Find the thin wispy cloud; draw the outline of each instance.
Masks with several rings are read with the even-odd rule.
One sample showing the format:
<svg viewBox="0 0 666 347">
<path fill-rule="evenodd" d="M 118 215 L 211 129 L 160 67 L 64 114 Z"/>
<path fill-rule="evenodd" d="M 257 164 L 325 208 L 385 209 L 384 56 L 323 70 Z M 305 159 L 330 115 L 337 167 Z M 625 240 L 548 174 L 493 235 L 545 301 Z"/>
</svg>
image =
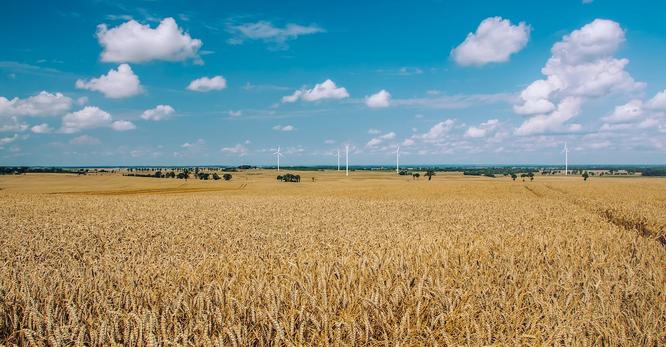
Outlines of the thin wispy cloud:
<svg viewBox="0 0 666 347">
<path fill-rule="evenodd" d="M 281 27 L 277 26 L 270 22 L 261 20 L 263 21 L 240 23 L 241 24 L 229 23 L 226 30 L 232 35 L 226 42 L 232 45 L 240 45 L 247 41 L 261 41 L 267 44 L 269 48 L 283 50 L 289 49 L 288 42 L 296 39 L 301 36 L 316 34 L 326 32 L 323 28 L 315 24 L 303 25 L 292 23 L 288 23 Z"/>
</svg>

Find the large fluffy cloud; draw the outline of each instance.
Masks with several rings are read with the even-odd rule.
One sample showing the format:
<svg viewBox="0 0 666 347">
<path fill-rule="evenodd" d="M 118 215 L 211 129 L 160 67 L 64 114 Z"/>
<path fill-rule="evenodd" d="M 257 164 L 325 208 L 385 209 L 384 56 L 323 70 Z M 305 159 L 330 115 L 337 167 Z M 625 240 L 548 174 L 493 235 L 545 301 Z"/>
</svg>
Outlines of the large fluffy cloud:
<svg viewBox="0 0 666 347">
<path fill-rule="evenodd" d="M 514 112 L 530 116 L 515 132 L 521 135 L 530 135 L 557 132 L 576 131 L 580 130 L 580 125 L 565 125 L 565 123 L 577 115 L 583 102 L 589 98 L 604 96 L 614 92 L 632 92 L 643 88 L 644 84 L 636 82 L 624 68 L 630 62 L 626 59 L 618 59 L 612 56 L 625 39 L 624 30 L 613 20 L 597 19 L 564 37 L 551 48 L 551 56 L 542 69 L 545 78 L 533 82 L 521 92 L 519 104 L 514 105 Z"/>
<path fill-rule="evenodd" d="M 76 88 L 102 92 L 107 98 L 124 98 L 133 96 L 142 93 L 142 89 L 139 78 L 132 70 L 128 64 L 122 64 L 118 66 L 117 70 L 111 69 L 106 75 L 102 75 L 98 78 L 93 78 L 87 81 L 80 79 L 76 81 Z"/>
<path fill-rule="evenodd" d="M 452 58 L 460 65 L 466 66 L 471 65 L 484 65 L 488 63 L 508 61 L 511 55 L 523 49 L 529 40 L 530 32 L 530 27 L 521 21 L 518 25 L 512 25 L 510 21 L 499 17 L 492 17 L 484 20 L 480 23 L 475 33 L 469 33 L 464 41 L 458 46 L 451 51 Z"/>
<path fill-rule="evenodd" d="M 146 110 L 142 113 L 141 118 L 147 120 L 159 121 L 167 118 L 175 112 L 174 108 L 169 105 L 157 105 L 155 108 Z"/>
<path fill-rule="evenodd" d="M 71 107 L 72 103 L 72 99 L 60 93 L 51 93 L 43 91 L 38 94 L 24 99 L 20 99 L 16 97 L 10 100 L 0 96 L 0 116 L 53 116 L 60 115 L 68 111 Z"/>
<path fill-rule="evenodd" d="M 206 92 L 214 90 L 221 90 L 226 88 L 227 84 L 226 79 L 221 76 L 215 76 L 211 78 L 205 77 L 199 78 L 191 81 L 187 88 L 188 90 L 200 92 Z"/>
<path fill-rule="evenodd" d="M 365 98 L 365 103 L 368 107 L 375 108 L 382 108 L 389 107 L 390 105 L 391 94 L 387 90 L 382 90 L 374 94 Z"/>
<path fill-rule="evenodd" d="M 292 103 L 298 101 L 299 99 L 305 101 L 310 102 L 328 99 L 341 99 L 349 97 L 349 94 L 344 87 L 338 87 L 332 80 L 328 79 L 323 82 L 315 85 L 313 89 L 308 89 L 304 88 L 297 90 L 292 94 L 288 96 L 284 96 L 282 99 L 282 103 Z"/>
<path fill-rule="evenodd" d="M 180 29 L 173 18 L 164 18 L 157 27 L 153 29 L 148 25 L 143 25 L 133 20 L 124 23 L 116 27 L 109 29 L 105 23 L 97 26 L 97 38 L 103 49 L 101 56 L 102 61 L 121 63 L 125 62 L 138 63 L 155 60 L 174 61 L 183 61 L 191 58 L 199 62 L 198 51 L 202 45 L 201 40 L 192 38 L 189 34 Z"/>
</svg>

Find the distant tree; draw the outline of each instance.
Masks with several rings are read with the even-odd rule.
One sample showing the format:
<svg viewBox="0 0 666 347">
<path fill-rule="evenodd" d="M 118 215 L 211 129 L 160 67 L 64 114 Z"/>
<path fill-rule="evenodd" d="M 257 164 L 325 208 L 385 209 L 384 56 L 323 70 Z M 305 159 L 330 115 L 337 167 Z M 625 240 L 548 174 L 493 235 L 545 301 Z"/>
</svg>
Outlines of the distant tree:
<svg viewBox="0 0 666 347">
<path fill-rule="evenodd" d="M 278 181 L 282 181 L 283 180 L 283 176 L 282 175 L 278 175 L 277 178 Z"/>
<path fill-rule="evenodd" d="M 154 173 L 154 177 L 159 178 L 160 178 L 164 177 L 161 171 L 157 171 Z"/>
<path fill-rule="evenodd" d="M 187 180 L 189 177 L 189 173 L 187 171 L 183 171 L 183 172 L 178 173 L 177 178 L 179 179 L 183 179 Z"/>
<path fill-rule="evenodd" d="M 220 180 L 221 178 L 216 171 L 212 176 L 213 180 Z"/>
<path fill-rule="evenodd" d="M 589 175 L 587 171 L 585 171 L 582 175 L 582 177 L 584 178 L 584 182 L 585 180 L 586 182 L 589 177 Z"/>
<path fill-rule="evenodd" d="M 534 173 L 532 172 L 530 172 L 526 175 L 529 177 L 530 181 L 533 181 L 534 179 Z"/>
<path fill-rule="evenodd" d="M 228 173 L 224 173 L 226 174 L 223 174 L 223 179 L 226 181 L 228 181 L 232 179 L 232 175 Z"/>
<path fill-rule="evenodd" d="M 427 176 L 429 181 L 430 181 L 435 174 L 436 173 L 432 170 L 427 170 L 427 172 L 423 175 Z"/>
<path fill-rule="evenodd" d="M 513 174 L 512 172 L 511 177 L 514 182 L 517 178 L 517 175 L 514 173 Z"/>
<path fill-rule="evenodd" d="M 420 174 L 418 173 L 413 173 L 412 175 L 413 179 L 418 179 L 420 178 Z"/>
<path fill-rule="evenodd" d="M 301 179 L 300 175 L 294 175 L 290 173 L 288 173 L 281 176 L 278 176 L 278 180 L 280 180 L 284 182 L 300 182 Z"/>
</svg>

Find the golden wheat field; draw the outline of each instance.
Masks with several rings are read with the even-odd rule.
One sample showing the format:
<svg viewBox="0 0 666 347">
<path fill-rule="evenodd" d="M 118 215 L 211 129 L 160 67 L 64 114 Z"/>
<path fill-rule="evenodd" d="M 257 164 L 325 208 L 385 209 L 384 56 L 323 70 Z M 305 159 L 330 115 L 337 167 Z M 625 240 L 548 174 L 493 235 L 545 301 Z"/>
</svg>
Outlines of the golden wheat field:
<svg viewBox="0 0 666 347">
<path fill-rule="evenodd" d="M 354 172 L 348 178 L 336 172 L 301 172 L 302 183 L 276 183 L 274 170 L 235 173 L 230 182 L 142 178 L 111 175 L 85 176 L 36 174 L 0 177 L 0 345 L 221 345 L 228 346 L 299 345 L 598 345 L 653 346 L 666 344 L 666 180 L 654 178 L 594 178 L 585 183 L 580 177 L 538 177 L 532 182 L 438 174 L 430 181 L 386 173 Z"/>
</svg>

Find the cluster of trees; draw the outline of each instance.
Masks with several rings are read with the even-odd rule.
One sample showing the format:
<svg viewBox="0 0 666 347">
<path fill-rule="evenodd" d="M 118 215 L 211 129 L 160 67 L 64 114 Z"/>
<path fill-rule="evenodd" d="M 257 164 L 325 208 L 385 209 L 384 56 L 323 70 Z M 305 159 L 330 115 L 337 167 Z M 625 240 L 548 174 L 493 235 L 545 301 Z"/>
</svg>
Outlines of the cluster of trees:
<svg viewBox="0 0 666 347">
<path fill-rule="evenodd" d="M 106 172 L 106 170 L 75 168 L 46 167 L 0 167 L 0 175 L 20 175 L 28 173 L 68 173 L 85 174 L 89 172 Z"/>
<path fill-rule="evenodd" d="M 492 178 L 496 178 L 496 177 L 495 173 L 489 171 L 481 170 L 476 170 L 474 171 L 463 171 L 463 175 L 474 176 L 483 176 Z"/>
<path fill-rule="evenodd" d="M 300 175 L 296 175 L 289 173 L 282 175 L 278 175 L 277 178 L 278 181 L 287 182 L 293 182 L 297 183 L 300 182 L 301 178 Z"/>
<path fill-rule="evenodd" d="M 422 175 L 418 172 L 414 172 L 406 170 L 401 170 L 400 172 L 399 170 L 399 175 L 404 176 L 412 176 L 413 180 L 421 178 L 419 177 Z M 427 176 L 431 181 L 432 176 L 436 173 L 432 170 L 427 170 L 424 174 L 424 176 Z"/>
<path fill-rule="evenodd" d="M 642 175 L 645 176 L 666 176 L 666 168 L 649 168 L 651 169 L 646 169 L 642 170 Z"/>
<path fill-rule="evenodd" d="M 530 172 L 526 173 L 521 173 L 520 176 L 524 182 L 526 178 L 530 179 L 530 181 L 533 181 L 534 179 L 534 174 L 533 172 Z M 511 177 L 514 182 L 518 177 L 518 175 L 514 173 L 511 173 Z"/>
<path fill-rule="evenodd" d="M 221 176 L 216 172 L 211 173 L 202 171 L 200 171 L 197 167 L 193 173 L 187 169 L 183 169 L 177 173 L 174 171 L 163 172 L 160 170 L 156 171 L 153 173 L 131 173 L 125 174 L 125 176 L 140 177 L 165 178 L 188 179 L 191 177 L 202 180 L 218 180 L 223 179 L 226 181 L 232 180 L 232 175 L 228 173 L 225 173 Z"/>
</svg>

